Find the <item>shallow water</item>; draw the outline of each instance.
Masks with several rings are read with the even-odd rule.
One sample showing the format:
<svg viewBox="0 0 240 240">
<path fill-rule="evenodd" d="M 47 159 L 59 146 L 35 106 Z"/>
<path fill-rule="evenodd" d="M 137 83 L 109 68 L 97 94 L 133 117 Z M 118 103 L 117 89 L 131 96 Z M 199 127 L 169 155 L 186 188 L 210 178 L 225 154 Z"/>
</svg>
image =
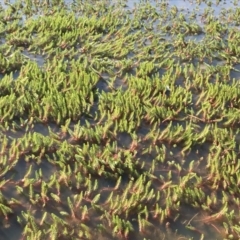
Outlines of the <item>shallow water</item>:
<svg viewBox="0 0 240 240">
<path fill-rule="evenodd" d="M 172 239 L 176 238 L 181 239 L 200 239 L 201 232 L 186 229 L 185 225 L 186 221 L 192 222 L 194 226 L 206 234 L 204 239 L 221 239 L 222 235 L 213 231 L 214 227 L 200 222 L 201 211 L 197 217 L 195 222 L 196 209 L 186 206 L 182 206 L 183 215 L 175 222 L 170 221 L 166 223 L 168 227 L 159 227 L 159 231 L 156 231 L 159 225 L 159 221 L 154 222 L 156 232 L 152 233 L 151 231 L 147 232 L 145 236 L 152 239 Z M 157 164 L 155 169 L 148 172 L 157 176 L 162 175 L 167 182 L 169 171 L 172 169 L 166 163 L 172 161 L 181 165 L 183 169 L 180 175 L 175 169 L 171 172 L 175 175 L 172 178 L 173 183 L 178 183 L 179 175 L 181 176 L 186 173 L 190 162 L 193 160 L 205 159 L 193 168 L 194 172 L 204 177 L 207 175 L 205 168 L 206 164 L 206 160 L 210 151 L 208 145 L 194 147 L 188 155 L 184 157 L 180 154 L 182 146 L 173 147 L 166 144 L 166 162 Z M 160 9 L 162 3 L 167 3 L 167 8 L 169 9 L 174 6 L 180 9 L 185 15 L 195 11 L 197 15 L 196 21 L 203 26 L 204 22 L 202 15 L 208 6 L 204 3 L 198 5 L 189 1 L 171 0 L 169 1 L 150 1 L 150 4 Z M 27 163 L 22 158 L 11 171 L 16 173 L 13 179 L 15 181 L 20 181 L 24 176 L 30 164 L 34 165 L 31 173 L 42 168 L 44 180 L 50 179 L 53 174 L 57 172 L 57 168 L 50 165 L 44 158 L 40 164 Z M 116 135 L 116 144 L 119 149 L 123 150 L 128 150 L 132 143 L 132 138 L 129 133 L 121 132 Z M 99 189 L 104 189 L 100 201 L 102 204 L 110 193 L 112 188 L 115 186 L 115 182 L 110 179 L 99 178 L 95 178 L 99 180 Z M 60 211 L 69 211 L 66 199 L 67 197 L 77 193 L 79 190 L 73 189 L 72 191 L 65 189 L 62 194 L 64 199 L 61 205 L 57 210 L 53 206 L 49 211 L 55 212 Z M 12 228 L 6 228 L 1 226 L 1 230 L 7 235 L 9 239 L 19 239 L 19 226 L 14 223 Z M 139 162 L 145 164 L 142 170 L 147 170 L 151 168 L 152 160 L 158 155 L 153 153 L 145 156 L 136 155 Z M 112 92 L 107 83 L 110 77 L 106 74 L 102 74 L 102 80 L 99 80 L 95 87 L 101 92 Z M 114 80 L 113 89 L 121 89 L 124 93 L 128 88 L 128 83 L 120 77 Z M 44 67 L 45 61 L 44 57 L 40 55 L 36 56 L 25 51 L 24 53 L 31 61 L 35 61 L 40 67 Z M 34 125 L 32 131 L 40 133 L 44 136 L 49 136 L 49 131 L 47 126 L 39 123 Z M 149 132 L 148 126 L 142 121 L 139 129 L 136 131 L 138 136 L 143 139 Z M 139 227 L 136 219 L 131 219 L 135 232 L 131 234 L 132 239 L 143 239 L 143 235 L 138 233 Z M 214 10 L 213 14 L 218 17 L 222 10 L 226 8 L 226 2 L 221 1 L 219 5 L 211 5 Z M 126 10 L 133 10 L 137 4 L 141 2 L 144 4 L 147 1 L 133 1 L 129 0 L 126 4 Z M 124 191 L 129 181 L 129 176 L 124 176 L 118 194 Z M 6 135 L 13 138 L 19 138 L 23 136 L 24 131 L 14 133 L 6 131 Z M 201 42 L 204 37 L 203 33 L 198 35 L 190 36 L 185 40 L 195 40 Z M 16 197 L 16 193 L 11 186 L 5 193 L 7 198 Z M 239 80 L 240 76 L 238 72 L 231 70 L 229 85 L 234 78 Z M 54 133 L 60 133 L 60 127 L 53 124 L 49 124 Z M 96 102 L 91 108 L 92 115 L 99 110 Z M 87 118 L 83 115 L 80 120 L 81 126 L 86 126 L 85 119 Z M 161 132 L 168 126 L 168 122 L 160 125 Z M 147 141 L 140 144 L 139 149 L 144 149 L 147 145 Z M 12 236 L 11 232 L 14 227 L 18 228 L 16 235 Z M 162 185 L 158 182 L 153 186 L 157 189 L 161 189 Z M 227 4 L 227 8 L 235 7 L 234 3 L 232 2 Z M 212 65 L 219 65 L 225 62 L 213 61 Z M 90 124 L 96 124 L 95 119 L 87 119 Z M 164 75 L 165 71 L 162 69 L 158 72 L 161 77 Z M 16 80 L 20 75 L 16 71 L 13 76 Z M 73 130 L 75 124 L 71 123 L 69 128 Z M 180 82 L 175 84 L 181 86 L 184 84 Z M 79 147 L 83 147 L 83 143 L 79 143 Z M 192 99 L 197 99 L 197 93 Z M 64 138 L 69 140 L 69 134 Z M 240 69 L 239 64 L 234 67 Z M 111 239 L 110 235 L 105 239 Z M 205 65 L 201 68 L 207 68 Z M 94 218 L 98 218 L 98 214 Z M 5 1 L 0 1 L 2 4 Z M 121 239 L 117 237 L 114 239 Z M 71 3 L 71 1 L 66 2 Z"/>
</svg>

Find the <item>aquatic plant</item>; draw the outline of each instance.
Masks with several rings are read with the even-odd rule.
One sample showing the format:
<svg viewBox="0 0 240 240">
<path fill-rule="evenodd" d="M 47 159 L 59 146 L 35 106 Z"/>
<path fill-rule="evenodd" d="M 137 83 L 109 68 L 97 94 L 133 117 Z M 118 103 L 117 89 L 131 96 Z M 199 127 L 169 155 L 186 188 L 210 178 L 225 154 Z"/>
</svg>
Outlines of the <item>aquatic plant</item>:
<svg viewBox="0 0 240 240">
<path fill-rule="evenodd" d="M 7 2 L 3 4 L 0 15 L 0 34 L 2 43 L 0 50 L 0 202 L 1 227 L 10 235 L 11 229 L 18 223 L 19 239 L 147 239 L 194 238 L 239 239 L 240 170 L 239 153 L 239 65 L 239 8 L 235 7 L 216 15 L 214 9 L 221 2 L 193 1 L 194 8 L 189 12 L 167 1 L 141 1 L 133 5 L 128 1 L 73 1 L 69 3 L 54 0 L 42 1 L 24 1 Z"/>
</svg>

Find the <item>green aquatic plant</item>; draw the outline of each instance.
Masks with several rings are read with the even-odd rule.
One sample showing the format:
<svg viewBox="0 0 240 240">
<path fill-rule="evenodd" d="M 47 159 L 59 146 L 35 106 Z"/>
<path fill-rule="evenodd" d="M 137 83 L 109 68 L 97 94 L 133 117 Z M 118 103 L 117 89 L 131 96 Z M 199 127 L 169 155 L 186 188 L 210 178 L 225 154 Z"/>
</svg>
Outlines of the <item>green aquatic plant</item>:
<svg viewBox="0 0 240 240">
<path fill-rule="evenodd" d="M 189 12 L 176 6 L 169 1 L 142 1 L 131 6 L 125 1 L 77 1 L 67 4 L 62 1 L 26 1 L 5 4 L 0 14 L 0 32 L 2 44 L 0 48 L 0 127 L 2 132 L 0 138 L 0 178 L 2 226 L 7 234 L 14 224 L 13 219 L 18 219 L 21 238 L 33 239 L 68 239 L 119 238 L 150 239 L 196 237 L 200 238 L 239 239 L 239 133 L 237 129 L 239 122 L 239 96 L 238 75 L 239 53 L 238 40 L 239 8 L 223 9 L 219 15 L 214 14 L 215 2 L 193 1 L 193 8 Z M 5 228 L 6 221 L 10 228 Z"/>
</svg>

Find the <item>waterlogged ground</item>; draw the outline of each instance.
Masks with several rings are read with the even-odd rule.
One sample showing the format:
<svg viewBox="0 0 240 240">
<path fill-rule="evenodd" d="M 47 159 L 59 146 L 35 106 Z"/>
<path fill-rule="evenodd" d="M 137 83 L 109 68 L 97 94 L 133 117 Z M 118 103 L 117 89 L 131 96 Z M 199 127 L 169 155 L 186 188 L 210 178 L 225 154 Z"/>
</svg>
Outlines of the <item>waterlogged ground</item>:
<svg viewBox="0 0 240 240">
<path fill-rule="evenodd" d="M 165 239 L 240 239 L 240 166 L 239 155 L 240 91 L 239 87 L 240 53 L 239 43 L 240 7 L 238 1 L 139 1 L 29 1 L 1 1 L 2 7 L 0 14 L 0 179 L 0 239 L 6 240 L 11 239 L 103 239 Z"/>
</svg>

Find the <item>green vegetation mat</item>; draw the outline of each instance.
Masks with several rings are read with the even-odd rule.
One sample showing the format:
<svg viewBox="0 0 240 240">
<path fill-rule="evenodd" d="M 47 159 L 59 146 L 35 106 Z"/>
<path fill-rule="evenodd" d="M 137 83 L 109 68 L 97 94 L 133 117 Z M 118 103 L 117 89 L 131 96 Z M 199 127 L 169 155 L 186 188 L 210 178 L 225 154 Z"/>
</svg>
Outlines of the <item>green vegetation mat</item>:
<svg viewBox="0 0 240 240">
<path fill-rule="evenodd" d="M 25 1 L 4 2 L 0 12 L 0 225 L 0 239 L 60 240 L 83 239 L 109 240 L 114 239 L 145 240 L 190 239 L 240 239 L 240 135 L 239 131 L 240 117 L 240 90 L 238 81 L 240 68 L 240 9 L 236 1 L 215 14 L 214 10 L 222 1 L 202 1 L 184 2 L 191 10 L 174 5 L 174 1 L 142 1 L 137 4 L 125 1 L 89 0 L 63 1 L 51 0 Z"/>
</svg>

